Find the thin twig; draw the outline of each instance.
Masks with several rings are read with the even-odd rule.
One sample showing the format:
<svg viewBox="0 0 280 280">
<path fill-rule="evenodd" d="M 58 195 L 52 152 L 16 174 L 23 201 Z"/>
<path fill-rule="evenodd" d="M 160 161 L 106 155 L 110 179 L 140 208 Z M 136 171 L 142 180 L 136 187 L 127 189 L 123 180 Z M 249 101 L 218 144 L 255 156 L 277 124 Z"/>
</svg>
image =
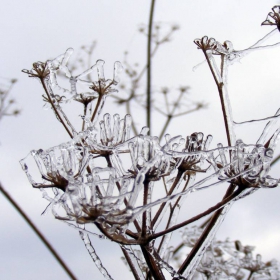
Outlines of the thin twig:
<svg viewBox="0 0 280 280">
<path fill-rule="evenodd" d="M 135 279 L 136 280 L 142 280 L 139 277 L 137 272 L 132 261 L 131 260 L 131 259 L 127 251 L 122 247 L 121 248 L 121 249 L 125 258 L 127 262 L 129 267 L 130 267 L 131 271 L 132 272 Z"/>
<path fill-rule="evenodd" d="M 64 127 L 67 132 L 72 139 L 73 137 L 72 133 L 71 133 L 61 117 L 58 111 L 57 110 L 56 106 L 55 106 L 49 93 L 46 86 L 45 82 L 43 78 L 40 78 L 41 83 L 46 94 L 47 94 L 48 100 L 50 103 L 55 113 L 55 114 Z"/>
<path fill-rule="evenodd" d="M 181 223 L 169 228 L 165 230 L 152 235 L 148 237 L 148 241 L 150 241 L 166 234 L 176 230 L 196 221 L 202 218 L 203 217 L 208 215 L 224 206 L 226 204 L 238 195 L 240 192 L 238 189 L 237 191 L 230 195 L 224 198 L 223 200 L 212 207 L 211 207 L 205 211 Z"/>
<path fill-rule="evenodd" d="M 187 267 L 188 267 L 199 251 L 201 247 L 211 231 L 214 226 L 222 213 L 224 208 L 222 207 L 221 209 L 217 210 L 217 211 L 213 216 L 211 220 L 205 229 L 193 248 L 181 266 L 178 271 L 179 274 L 183 274 Z M 239 187 L 235 192 L 234 190 L 236 186 L 231 184 L 228 189 L 223 199 L 223 200 L 227 200 L 229 201 L 231 200 L 242 192 L 243 188 Z"/>
<path fill-rule="evenodd" d="M 149 127 L 150 131 L 149 130 L 150 134 L 152 134 L 151 131 L 151 78 L 151 52 L 152 36 L 153 18 L 154 12 L 155 0 L 152 0 L 151 3 L 149 21 L 148 35 L 147 54 L 147 99 L 146 103 L 147 109 L 147 127 Z"/>
<path fill-rule="evenodd" d="M 4 188 L 0 182 L 0 190 L 4 196 L 13 206 L 18 212 L 29 226 L 31 227 L 34 232 L 47 248 L 53 256 L 61 266 L 71 279 L 75 280 L 77 279 L 71 271 L 52 246 L 46 239 L 44 236 L 30 219 L 16 202 L 7 192 Z"/>
<path fill-rule="evenodd" d="M 225 105 L 225 101 L 223 98 L 223 83 L 219 83 L 219 82 L 215 74 L 215 72 L 212 66 L 206 51 L 204 51 L 204 54 L 206 58 L 208 65 L 212 74 L 218 89 L 219 95 L 220 98 L 223 115 L 224 122 L 225 126 L 226 132 L 227 137 L 228 145 L 231 146 L 231 139 L 229 129 L 229 125 L 227 121 L 227 117 Z"/>
</svg>

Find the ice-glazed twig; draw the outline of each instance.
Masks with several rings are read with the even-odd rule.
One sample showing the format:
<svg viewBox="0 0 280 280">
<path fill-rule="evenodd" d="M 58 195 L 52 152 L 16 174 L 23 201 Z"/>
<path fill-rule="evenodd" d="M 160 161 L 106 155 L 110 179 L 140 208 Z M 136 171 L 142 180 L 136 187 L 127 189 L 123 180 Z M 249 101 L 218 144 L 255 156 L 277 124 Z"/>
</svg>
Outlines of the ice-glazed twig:
<svg viewBox="0 0 280 280">
<path fill-rule="evenodd" d="M 122 245 L 120 246 L 124 254 L 129 265 L 136 280 L 145 280 L 145 278 L 143 274 L 143 272 L 140 265 L 142 261 L 135 255 L 134 251 L 131 246 L 128 246 Z"/>
<path fill-rule="evenodd" d="M 30 219 L 24 212 L 21 208 L 11 196 L 4 188 L 0 182 L 0 191 L 7 199 L 13 206 L 27 223 L 38 237 L 41 241 L 46 247 L 61 266 L 72 280 L 76 280 L 77 279 L 73 273 L 63 260 L 61 258 L 56 251 L 52 246 L 47 240 L 45 237 Z"/>
<path fill-rule="evenodd" d="M 95 264 L 98 269 L 105 279 L 109 280 L 113 280 L 113 279 L 110 275 L 106 269 L 103 265 L 100 259 L 96 253 L 95 249 L 94 249 L 88 236 L 88 235 L 81 231 L 80 232 L 80 236 L 84 243 L 87 250 Z"/>
</svg>

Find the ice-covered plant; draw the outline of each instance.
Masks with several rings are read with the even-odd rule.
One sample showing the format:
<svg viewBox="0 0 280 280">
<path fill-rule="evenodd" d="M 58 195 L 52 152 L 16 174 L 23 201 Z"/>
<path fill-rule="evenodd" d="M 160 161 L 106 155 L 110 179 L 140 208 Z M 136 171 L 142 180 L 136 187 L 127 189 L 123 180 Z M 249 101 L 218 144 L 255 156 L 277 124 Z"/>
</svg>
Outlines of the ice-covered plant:
<svg viewBox="0 0 280 280">
<path fill-rule="evenodd" d="M 45 150 L 32 151 L 29 156 L 20 162 L 32 186 L 41 190 L 44 197 L 50 202 L 49 206 L 55 217 L 77 229 L 89 253 L 100 271 L 106 279 L 113 279 L 98 257 L 91 243 L 89 236 L 98 236 L 118 243 L 122 250 L 126 261 L 135 279 L 166 279 L 168 272 L 173 279 L 192 279 L 196 272 L 204 271 L 204 264 L 210 262 L 212 257 L 207 255 L 207 251 L 220 225 L 234 202 L 262 188 L 272 188 L 278 186 L 279 180 L 270 177 L 269 172 L 274 152 L 279 136 L 280 129 L 273 126 L 279 117 L 279 113 L 254 122 L 267 122 L 257 143 L 246 144 L 235 136 L 235 126 L 244 124 L 233 121 L 227 87 L 228 68 L 235 62 L 254 51 L 279 45 L 262 45 L 269 36 L 278 32 L 277 28 L 251 46 L 243 51 L 235 51 L 230 40 L 223 43 L 206 36 L 193 42 L 202 50 L 219 92 L 228 144 L 224 146 L 220 143 L 210 149 L 212 135 L 205 136 L 200 132 L 196 132 L 186 137 L 165 135 L 162 143 L 157 136 L 149 135 L 149 127 L 143 127 L 139 134 L 131 135 L 132 119 L 128 113 L 122 120 L 119 115 L 101 114 L 107 97 L 117 92 L 115 88 L 119 82 L 119 73 L 122 68 L 121 63 L 115 62 L 113 79 L 105 79 L 102 59 L 79 75 L 74 75 L 67 64 L 73 50 L 69 49 L 63 54 L 50 61 L 34 63 L 32 69 L 23 71 L 40 81 L 44 90 L 43 100 L 51 107 L 58 120 L 66 130 L 70 137 L 69 141 Z M 211 218 L 192 245 L 192 249 L 181 261 L 179 268 L 172 268 L 172 249 L 169 245 L 173 232 L 211 214 Z M 223 199 L 215 205 L 201 213 L 186 220 L 179 216 L 180 211 L 192 197 L 192 193 L 205 190 L 216 185 L 223 185 L 226 189 Z M 70 101 L 83 103 L 84 109 L 81 118 L 81 131 L 75 127 L 62 109 Z M 264 24 L 278 25 L 279 9 L 277 5 Z M 35 159 L 40 175 L 36 178 L 29 162 L 30 155 Z M 58 78 L 62 73 L 69 81 L 68 85 L 61 84 Z M 227 270 L 231 279 L 240 279 L 238 273 Z M 215 279 L 214 270 L 210 270 L 211 279 Z M 215 61 L 220 58 L 220 67 Z M 259 279 L 257 273 L 254 279 Z"/>
</svg>

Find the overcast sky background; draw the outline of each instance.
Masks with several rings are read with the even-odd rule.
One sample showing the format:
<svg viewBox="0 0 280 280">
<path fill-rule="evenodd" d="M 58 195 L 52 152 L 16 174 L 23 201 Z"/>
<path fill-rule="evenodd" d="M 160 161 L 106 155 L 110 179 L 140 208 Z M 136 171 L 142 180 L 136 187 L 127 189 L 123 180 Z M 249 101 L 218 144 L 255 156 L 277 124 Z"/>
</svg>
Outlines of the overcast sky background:
<svg viewBox="0 0 280 280">
<path fill-rule="evenodd" d="M 41 197 L 40 191 L 32 189 L 18 162 L 22 158 L 32 149 L 48 148 L 68 140 L 67 136 L 50 111 L 42 108 L 42 90 L 38 82 L 27 77 L 21 70 L 31 68 L 33 62 L 40 61 L 55 57 L 70 47 L 78 50 L 81 45 L 88 45 L 94 40 L 98 40 L 93 59 L 105 59 L 105 76 L 111 79 L 114 60 L 122 61 L 124 51 L 129 50 L 131 61 L 138 62 L 143 66 L 146 55 L 146 40 L 136 31 L 140 24 L 148 22 L 150 1 L 136 0 L 79 0 L 52 0 L 44 1 L 38 0 L 8 1 L 0 0 L 2 13 L 0 19 L 1 42 L 0 47 L 0 77 L 19 79 L 12 92 L 22 113 L 18 118 L 4 118 L 0 124 L 0 179 L 4 186 L 54 246 L 80 280 L 102 279 L 90 258 L 77 232 L 53 218 L 51 214 L 40 216 L 47 203 Z M 273 28 L 265 26 L 259 27 L 272 6 L 280 3 L 270 0 L 234 0 L 201 0 L 193 1 L 175 0 L 160 0 L 155 5 L 155 21 L 180 25 L 180 30 L 175 33 L 172 41 L 162 47 L 153 61 L 153 89 L 157 90 L 165 85 L 175 89 L 182 85 L 189 85 L 191 89 L 191 97 L 209 104 L 208 109 L 193 114 L 184 119 L 174 121 L 168 131 L 173 135 L 188 135 L 195 131 L 201 131 L 214 136 L 212 147 L 221 142 L 226 144 L 224 129 L 217 90 L 206 63 L 193 72 L 192 67 L 203 61 L 203 55 L 193 43 L 194 39 L 207 35 L 220 41 L 231 40 L 235 49 L 242 50 L 253 44 Z M 7 201 L 0 194 L 0 278 L 5 280 L 16 279 L 68 279 L 64 272 L 54 260 L 47 250 Z M 234 119 L 240 121 L 265 117 L 274 114 L 279 107 L 279 48 L 268 51 L 264 50 L 246 57 L 230 69 L 230 89 Z M 276 257 L 280 261 L 280 218 L 280 188 L 268 190 L 260 190 L 253 195 L 238 202 L 232 208 L 218 234 L 218 238 L 240 239 L 244 244 L 257 246 L 256 252 L 261 253 L 266 261 Z M 120 251 L 116 245 L 109 241 L 93 239 L 94 246 L 114 279 L 130 279 L 129 273 L 120 259 Z M 262 126 L 252 126 L 238 131 L 238 138 L 242 138 L 246 143 L 255 143 L 261 132 Z M 202 200 L 189 203 L 194 208 L 204 210 L 210 202 Z M 280 164 L 276 164 L 271 173 L 275 177 L 279 176 Z M 116 106 L 108 105 L 103 111 L 118 112 Z M 206 196 L 211 197 L 211 191 L 207 189 Z M 275 36 L 274 41 L 280 40 L 280 36 Z"/>
</svg>

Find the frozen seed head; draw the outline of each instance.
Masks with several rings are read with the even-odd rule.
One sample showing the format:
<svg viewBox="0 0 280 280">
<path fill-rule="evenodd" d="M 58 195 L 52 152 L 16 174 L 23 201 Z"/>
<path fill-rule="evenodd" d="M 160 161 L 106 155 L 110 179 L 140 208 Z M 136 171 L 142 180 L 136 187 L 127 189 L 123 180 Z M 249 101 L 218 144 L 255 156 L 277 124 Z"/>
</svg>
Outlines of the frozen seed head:
<svg viewBox="0 0 280 280">
<path fill-rule="evenodd" d="M 198 47 L 198 49 L 202 49 L 204 52 L 210 50 L 216 50 L 217 46 L 217 43 L 215 39 L 213 38 L 208 38 L 208 36 L 205 36 L 200 39 L 195 39 L 194 42 Z"/>
<path fill-rule="evenodd" d="M 272 12 L 269 12 L 267 17 L 266 20 L 260 25 L 272 25 L 270 26 L 276 25 L 279 31 L 280 31 L 280 6 L 278 5 L 277 5 L 272 8 Z"/>
<path fill-rule="evenodd" d="M 267 174 L 270 169 L 270 164 L 272 160 L 273 152 L 272 148 L 266 148 L 261 145 L 245 145 L 241 140 L 237 140 L 235 148 L 230 151 L 230 158 L 231 156 L 230 164 L 227 163 L 226 156 L 223 148 L 221 144 L 217 145 L 220 149 L 220 156 L 216 163 L 221 172 L 219 178 L 222 180 L 228 178 L 231 183 L 240 186 L 247 188 L 261 188 L 259 187 L 272 188 L 278 186 L 278 180 L 272 178 Z"/>
<path fill-rule="evenodd" d="M 50 72 L 47 66 L 47 63 L 41 62 L 35 62 L 37 63 L 33 63 L 33 68 L 31 70 L 23 69 L 22 72 L 28 74 L 29 77 L 39 78 L 40 79 L 44 79 L 49 76 Z"/>
</svg>

